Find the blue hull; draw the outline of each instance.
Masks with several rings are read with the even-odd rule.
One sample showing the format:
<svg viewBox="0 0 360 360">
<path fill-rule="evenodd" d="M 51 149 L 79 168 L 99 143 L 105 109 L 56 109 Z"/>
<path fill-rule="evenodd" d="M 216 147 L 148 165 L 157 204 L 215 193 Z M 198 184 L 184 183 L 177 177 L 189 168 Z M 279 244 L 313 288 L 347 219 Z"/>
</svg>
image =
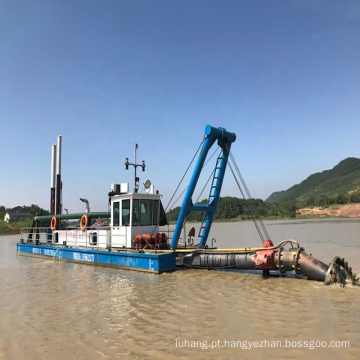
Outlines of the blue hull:
<svg viewBox="0 0 360 360">
<path fill-rule="evenodd" d="M 101 251 L 89 249 L 70 248 L 64 247 L 58 247 L 46 245 L 27 244 L 17 243 L 17 250 L 19 254 L 54 258 L 74 262 L 97 265 L 114 267 L 140 271 L 144 271 L 159 274 L 163 272 L 172 271 L 176 269 L 176 261 L 174 253 L 161 253 L 157 254 L 147 253 L 135 253 L 120 251 L 121 252 L 105 251 Z"/>
</svg>

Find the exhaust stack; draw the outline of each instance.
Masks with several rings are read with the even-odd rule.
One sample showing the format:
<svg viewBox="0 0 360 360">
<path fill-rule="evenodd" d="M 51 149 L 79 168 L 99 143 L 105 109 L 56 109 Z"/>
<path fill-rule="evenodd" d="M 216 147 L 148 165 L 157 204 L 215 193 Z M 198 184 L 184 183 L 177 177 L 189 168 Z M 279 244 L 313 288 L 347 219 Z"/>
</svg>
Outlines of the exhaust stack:
<svg viewBox="0 0 360 360">
<path fill-rule="evenodd" d="M 55 185 L 56 171 L 55 166 L 56 168 L 56 144 L 53 144 L 52 147 L 51 166 L 51 185 L 50 204 L 50 213 L 51 215 L 55 215 Z"/>
<path fill-rule="evenodd" d="M 56 192 L 56 215 L 61 215 L 62 213 L 62 202 L 61 204 L 62 196 L 62 192 L 61 171 L 61 160 L 62 140 L 62 136 L 60 135 L 58 136 L 57 155 L 57 169 L 56 174 L 57 179 Z"/>
</svg>

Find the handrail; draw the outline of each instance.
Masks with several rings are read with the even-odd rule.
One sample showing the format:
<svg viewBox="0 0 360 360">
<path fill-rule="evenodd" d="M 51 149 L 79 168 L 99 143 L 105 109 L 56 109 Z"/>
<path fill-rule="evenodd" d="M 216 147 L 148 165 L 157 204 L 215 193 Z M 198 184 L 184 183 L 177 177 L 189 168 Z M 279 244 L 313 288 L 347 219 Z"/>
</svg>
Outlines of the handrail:
<svg viewBox="0 0 360 360">
<path fill-rule="evenodd" d="M 124 231 L 117 234 L 112 234 L 113 227 L 96 225 L 88 227 L 84 232 L 78 227 L 70 226 L 63 229 L 51 231 L 50 227 L 36 228 L 22 228 L 20 240 L 25 243 L 30 243 L 35 242 L 42 245 L 50 243 L 53 246 L 66 246 L 89 249 L 111 249 L 112 247 L 119 248 L 123 248 L 123 243 L 125 246 L 129 235 L 129 231 L 128 227 L 123 227 Z"/>
<path fill-rule="evenodd" d="M 50 228 L 46 227 L 23 227 L 22 229 L 21 227 L 20 239 L 23 243 L 26 239 L 26 242 L 31 241 L 40 241 L 42 240 L 49 241 L 51 235 Z"/>
</svg>

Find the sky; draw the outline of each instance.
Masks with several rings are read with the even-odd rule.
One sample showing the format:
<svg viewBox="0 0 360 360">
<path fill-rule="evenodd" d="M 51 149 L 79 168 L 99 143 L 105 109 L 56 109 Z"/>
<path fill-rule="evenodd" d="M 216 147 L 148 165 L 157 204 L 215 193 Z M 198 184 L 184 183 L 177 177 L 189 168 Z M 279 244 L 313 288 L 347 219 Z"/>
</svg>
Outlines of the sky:
<svg viewBox="0 0 360 360">
<path fill-rule="evenodd" d="M 92 211 L 107 211 L 109 184 L 127 182 L 133 187 L 133 170 L 125 171 L 125 157 L 133 162 L 135 142 L 139 145 L 137 158 L 146 162 L 146 171 L 139 174 L 141 182 L 149 178 L 162 195 L 166 206 L 203 138 L 206 124 L 225 128 L 238 136 L 231 150 L 253 197 L 265 199 L 275 191 L 284 190 L 301 181 L 313 173 L 329 169 L 345 158 L 360 157 L 360 0 L 354 0 L 132 0 L 40 0 L 26 1 L 0 0 L 0 139 L 1 159 L 0 182 L 0 204 L 8 207 L 35 204 L 49 210 L 50 202 L 51 147 L 61 133 L 63 145 L 62 158 L 63 206 L 71 212 L 84 211 L 84 205 L 78 197 L 88 198 Z M 222 196 L 242 196 L 228 170 L 223 185 Z M 209 163 L 199 184 L 198 193 L 212 170 Z M 189 182 L 191 171 L 180 187 L 180 193 Z"/>
</svg>

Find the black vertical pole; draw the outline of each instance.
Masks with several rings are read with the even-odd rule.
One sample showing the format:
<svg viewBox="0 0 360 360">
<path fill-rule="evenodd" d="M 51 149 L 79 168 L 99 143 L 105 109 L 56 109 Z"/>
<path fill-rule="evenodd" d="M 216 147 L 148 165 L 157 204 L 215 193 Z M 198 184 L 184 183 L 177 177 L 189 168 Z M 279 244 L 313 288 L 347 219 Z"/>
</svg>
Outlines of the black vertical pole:
<svg viewBox="0 0 360 360">
<path fill-rule="evenodd" d="M 61 214 L 61 152 L 62 138 L 60 134 L 58 137 L 57 156 L 57 169 L 56 182 L 57 180 L 56 189 L 56 214 L 59 215 Z M 58 226 L 60 224 L 57 224 L 57 228 Z"/>
<path fill-rule="evenodd" d="M 50 208 L 50 213 L 51 215 L 55 215 L 55 185 L 56 165 L 56 146 L 54 143 L 52 146 L 52 150 L 51 169 L 51 189 Z"/>
</svg>

